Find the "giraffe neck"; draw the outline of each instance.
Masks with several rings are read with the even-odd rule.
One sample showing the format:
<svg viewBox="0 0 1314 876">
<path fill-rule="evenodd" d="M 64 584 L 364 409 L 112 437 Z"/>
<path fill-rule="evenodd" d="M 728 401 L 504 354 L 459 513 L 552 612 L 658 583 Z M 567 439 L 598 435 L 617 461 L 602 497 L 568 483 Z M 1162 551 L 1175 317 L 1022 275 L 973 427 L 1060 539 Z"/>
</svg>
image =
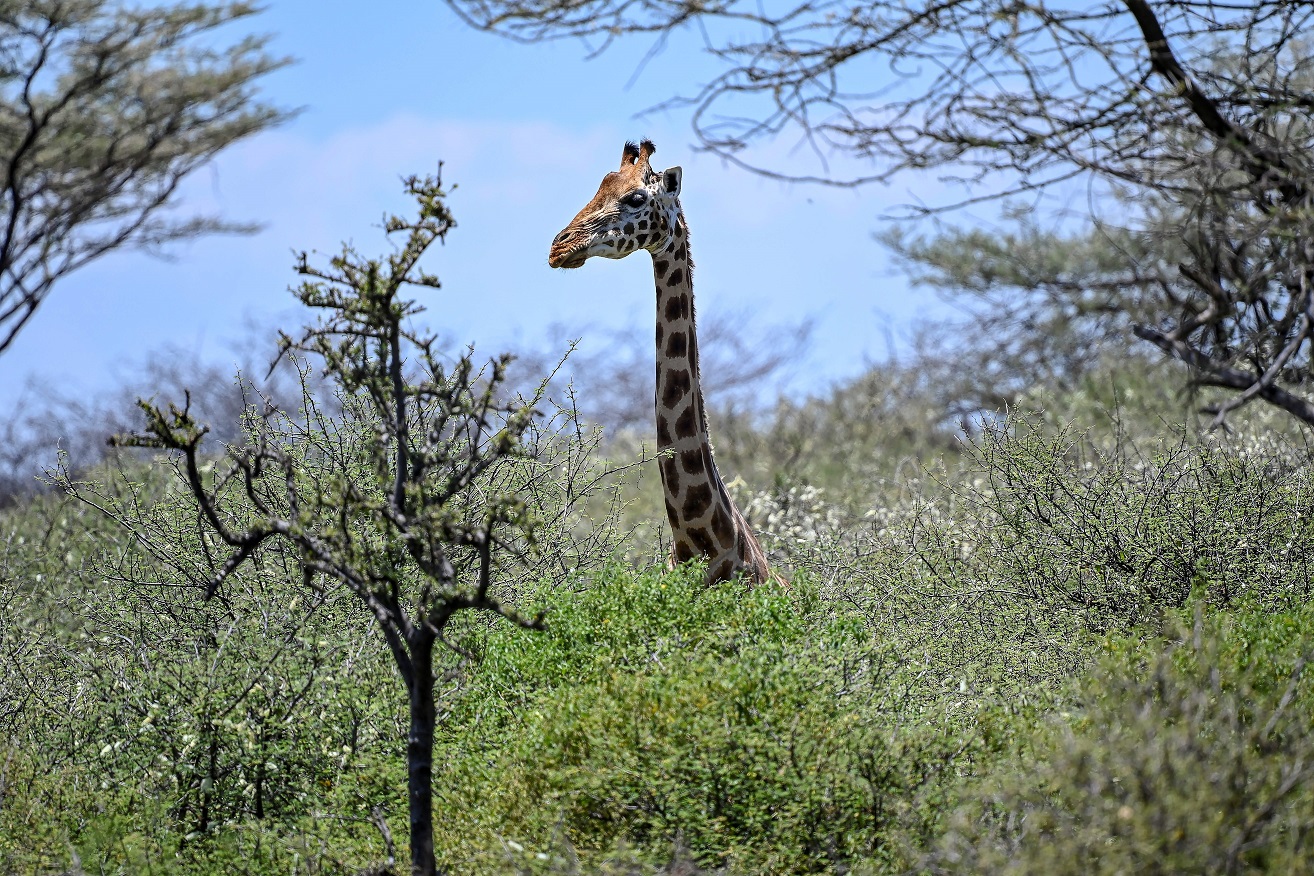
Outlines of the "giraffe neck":
<svg viewBox="0 0 1314 876">
<path fill-rule="evenodd" d="M 701 388 L 692 281 L 692 261 L 689 255 L 687 227 L 682 213 L 677 216 L 671 240 L 665 249 L 653 255 L 657 310 L 656 335 L 656 416 L 660 470 L 666 509 L 673 536 L 673 555 L 678 563 L 698 556 L 707 557 L 709 583 L 718 583 L 742 571 L 755 581 L 764 581 L 767 574 L 765 556 L 739 510 L 734 505 L 713 460 Z"/>
</svg>

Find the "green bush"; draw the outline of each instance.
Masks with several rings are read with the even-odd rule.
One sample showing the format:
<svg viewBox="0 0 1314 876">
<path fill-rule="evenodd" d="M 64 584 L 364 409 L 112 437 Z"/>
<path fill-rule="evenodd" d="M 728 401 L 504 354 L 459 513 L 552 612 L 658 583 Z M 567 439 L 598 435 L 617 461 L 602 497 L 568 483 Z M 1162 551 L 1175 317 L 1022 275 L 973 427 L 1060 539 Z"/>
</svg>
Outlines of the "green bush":
<svg viewBox="0 0 1314 876">
<path fill-rule="evenodd" d="M 490 633 L 482 664 L 444 724 L 440 856 L 453 873 L 502 872 L 509 850 L 528 867 L 552 868 L 563 835 L 587 864 L 626 844 L 646 850 L 651 864 L 668 854 L 673 836 L 682 835 L 696 861 L 736 872 L 805 873 L 842 871 L 863 860 L 894 865 L 905 852 L 899 836 L 929 828 L 938 789 L 974 746 L 968 724 L 947 710 L 907 711 L 910 667 L 900 654 L 869 639 L 862 624 L 821 599 L 809 580 L 796 580 L 788 592 L 773 587 L 705 589 L 701 569 L 686 567 L 669 573 L 612 569 L 578 592 L 554 592 L 548 632 L 532 638 Z"/>
<path fill-rule="evenodd" d="M 435 785 L 438 853 L 449 873 L 655 873 L 680 842 L 693 866 L 732 873 L 1081 872 L 1199 871 L 1288 872 L 1310 867 L 1303 839 L 1314 827 L 1305 784 L 1277 793 L 1310 762 L 1311 693 L 1294 668 L 1310 635 L 1314 542 L 1309 454 L 1300 444 L 1267 435 L 1151 439 L 1054 429 L 1038 418 L 982 434 L 956 461 L 877 485 L 883 501 L 868 511 L 837 482 L 821 490 L 788 478 L 745 503 L 792 574 L 789 588 L 705 588 L 697 570 L 607 565 L 601 573 L 535 570 L 508 595 L 527 610 L 549 609 L 547 633 L 524 635 L 470 618 L 454 623 L 449 639 L 480 659 L 444 658 Z M 175 586 L 205 557 L 167 466 L 143 461 L 118 480 L 119 507 L 147 509 L 175 541 L 169 556 L 145 555 L 89 507 L 39 497 L 0 514 L 0 873 L 69 870 L 76 853 L 86 872 L 355 872 L 385 856 L 370 810 L 381 806 L 401 840 L 404 720 L 390 667 L 350 602 L 307 599 L 296 556 L 271 550 L 210 604 Z M 601 563 L 609 537 L 580 552 Z M 632 539 L 625 552 L 652 555 L 653 545 Z M 250 793 L 262 764 L 281 765 Z"/>
<path fill-rule="evenodd" d="M 373 805 L 396 806 L 397 786 L 377 782 L 377 761 L 392 753 L 401 734 L 391 697 L 391 667 L 360 629 L 359 608 L 333 591 L 306 598 L 295 558 L 273 550 L 266 554 L 259 574 L 238 576 L 224 599 L 207 602 L 155 558 L 143 554 L 94 508 L 43 496 L 0 517 L 0 647 L 6 667 L 0 678 L 5 710 L 0 742 L 0 872 L 40 872 L 67 866 L 76 853 L 86 864 L 149 873 L 143 861 L 189 873 L 187 861 L 209 859 L 208 845 L 251 844 L 253 824 L 296 843 L 300 824 L 327 805 L 356 817 L 337 832 L 347 838 Z M 165 470 L 141 468 L 140 496 L 154 496 L 157 519 L 167 519 L 178 496 L 164 488 Z M 366 824 L 358 853 L 380 858 L 379 832 Z M 173 510 L 186 533 L 186 515 Z M 269 856 L 250 857 L 253 868 Z M 214 872 L 199 863 L 192 872 Z"/>
<path fill-rule="evenodd" d="M 1050 718 L 1037 734 L 979 784 L 931 860 L 933 871 L 947 873 L 1071 874 L 1160 873 L 1297 873 L 1314 871 L 1314 682 L 1308 676 L 1314 612 L 1308 605 L 1281 612 L 1248 603 L 1231 610 L 1205 616 L 1198 605 L 1194 625 L 1183 624 L 1180 613 L 1168 629 L 1169 642 L 1114 636 L 1108 654 L 1078 686 L 1073 707 Z"/>
</svg>

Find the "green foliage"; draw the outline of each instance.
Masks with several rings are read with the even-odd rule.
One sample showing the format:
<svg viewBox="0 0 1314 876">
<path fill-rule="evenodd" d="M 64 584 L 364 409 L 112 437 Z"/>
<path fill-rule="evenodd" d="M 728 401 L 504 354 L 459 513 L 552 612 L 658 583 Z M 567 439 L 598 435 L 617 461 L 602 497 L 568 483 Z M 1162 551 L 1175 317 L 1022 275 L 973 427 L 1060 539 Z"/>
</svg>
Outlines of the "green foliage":
<svg viewBox="0 0 1314 876">
<path fill-rule="evenodd" d="M 706 589 L 700 568 L 686 567 L 671 573 L 610 570 L 576 593 L 555 592 L 548 631 L 528 641 L 494 631 L 470 688 L 453 705 L 440 738 L 445 763 L 439 855 L 454 872 L 500 872 L 510 847 L 528 867 L 543 855 L 549 868 L 564 834 L 589 866 L 624 844 L 648 850 L 650 864 L 667 854 L 672 836 L 682 835 L 697 861 L 737 872 L 827 873 L 860 860 L 899 861 L 901 831 L 924 829 L 933 812 L 926 802 L 974 744 L 961 715 L 909 708 L 914 675 L 892 647 L 870 640 L 863 623 L 826 602 L 805 578 L 783 591 L 767 585 L 746 593 L 732 588 Z"/>
<path fill-rule="evenodd" d="M 926 327 L 920 340 L 932 349 L 925 351 L 950 360 L 959 373 L 939 375 L 938 381 L 957 391 L 960 404 L 991 410 L 1018 404 L 1027 393 L 1043 390 L 1061 393 L 1072 391 L 1105 360 L 1124 361 L 1132 324 L 1154 316 L 1149 290 L 1165 275 L 1162 266 L 1173 254 L 1147 251 L 1148 238 L 1122 228 L 1094 224 L 1074 234 L 1043 226 L 1034 211 L 1015 205 L 1004 210 L 1004 229 L 937 229 L 935 236 L 915 235 L 909 227 L 895 227 L 880 236 L 917 285 L 930 288 L 964 312 L 964 317 Z"/>
<path fill-rule="evenodd" d="M 0 592 L 10 610 L 0 642 L 11 669 L 0 676 L 7 708 L 1 745 L 0 870 L 23 872 L 67 864 L 70 852 L 142 873 L 183 847 L 179 872 L 218 849 L 261 845 L 249 826 L 258 822 L 288 830 L 292 845 L 315 808 L 337 800 L 336 810 L 367 813 L 373 805 L 395 805 L 398 787 L 379 785 L 378 761 L 394 756 L 399 719 L 388 697 L 395 683 L 389 661 L 360 630 L 360 612 L 342 593 L 304 594 L 294 555 L 269 551 L 257 574 L 234 576 L 224 599 L 201 603 L 185 578 L 122 542 L 117 526 L 91 507 L 47 497 L 5 517 L 0 530 Z M 182 491 L 165 489 L 167 468 L 141 468 L 158 517 L 189 517 Z M 381 857 L 377 831 L 367 826 L 355 848 L 360 860 Z M 177 550 L 198 550 L 184 541 Z"/>
<path fill-rule="evenodd" d="M 543 388 L 528 399 L 504 392 L 505 355 L 479 370 L 469 353 L 453 359 L 407 326 L 421 308 L 399 294 L 409 286 L 439 287 L 417 262 L 454 225 L 438 179 L 407 181 L 419 208 L 416 220 L 388 219 L 386 232 L 405 234 L 405 243 L 381 259 L 364 258 L 349 247 L 323 271 L 301 261 L 299 298 L 325 315 L 298 340 L 283 336 L 282 352 L 318 361 L 336 390 L 330 398 L 314 393 L 303 362 L 301 406 L 290 412 L 268 403 L 247 409 L 244 438 L 215 460 L 200 449 L 207 430 L 184 406 L 140 402 L 147 428 L 114 444 L 168 451 L 169 456 L 75 483 L 64 469 L 55 479 L 76 500 L 118 525 L 117 538 L 96 545 L 46 604 L 28 582 L 30 555 L 6 569 L 3 589 L 31 623 L 0 640 L 20 667 L 11 758 L 28 779 L 23 811 L 0 808 L 0 818 L 35 819 L 47 827 L 38 855 L 49 855 L 52 841 L 109 843 L 97 851 L 128 867 L 137 814 L 164 815 L 177 843 L 222 847 L 251 820 L 297 825 L 326 805 L 389 835 L 383 816 L 409 785 L 412 866 L 416 873 L 432 872 L 430 780 L 435 678 L 459 677 L 466 655 L 446 628 L 455 615 L 473 608 L 535 628 L 542 620 L 519 615 L 503 601 L 539 575 L 585 569 L 610 555 L 609 515 L 581 527 L 575 504 L 598 496 L 605 478 L 592 461 L 593 440 L 566 411 L 543 417 Z M 405 780 L 386 766 L 402 736 L 408 741 Z M 407 718 L 387 704 L 396 673 L 407 693 Z M 24 665 L 36 650 L 47 652 L 49 665 Z M 56 817 L 38 815 L 45 794 Z M 68 805 L 70 787 L 89 803 Z"/>
<path fill-rule="evenodd" d="M 714 411 L 712 423 L 716 434 L 726 436 L 717 443 L 717 460 L 731 472 L 757 488 L 785 489 L 805 485 L 825 489 L 835 503 L 857 512 L 899 501 L 901 492 L 945 458 L 955 460 L 961 449 L 948 402 L 926 370 L 895 362 L 875 366 L 857 378 L 835 386 L 823 394 L 800 399 L 780 398 L 766 417 L 747 411 Z"/>
<path fill-rule="evenodd" d="M 945 567 L 944 574 L 967 574 L 1009 587 L 1027 600 L 1052 602 L 1085 612 L 1093 628 L 1104 622 L 1138 622 L 1161 606 L 1181 605 L 1194 584 L 1207 583 L 1210 599 L 1223 605 L 1243 592 L 1282 602 L 1308 599 L 1313 556 L 1308 510 L 1314 499 L 1314 483 L 1299 451 L 1286 453 L 1281 441 L 1253 440 L 1229 448 L 1214 442 L 1155 442 L 1146 447 L 1119 444 L 1105 450 L 1061 431 L 1056 435 L 1030 430 L 1015 438 L 988 432 L 976 443 L 975 489 L 956 492 L 963 511 L 957 517 L 971 521 L 970 548 L 962 561 Z"/>
<path fill-rule="evenodd" d="M 1307 672 L 1314 612 L 1307 604 L 1276 612 L 1249 603 L 1205 617 L 1198 604 L 1192 626 L 1181 613 L 1173 616 L 1166 632 L 1169 640 L 1113 637 L 1107 655 L 1077 689 L 1075 707 L 1046 721 L 1042 731 L 976 789 L 932 859 L 934 872 L 1033 874 L 1188 873 L 1298 873 L 1314 869 L 1314 690 Z"/>
<path fill-rule="evenodd" d="M 404 243 L 388 256 L 367 259 L 348 246 L 323 269 L 311 266 L 303 253 L 296 271 L 306 279 L 293 293 L 320 318 L 297 339 L 282 335 L 279 356 L 308 356 L 335 387 L 337 412 L 328 412 L 307 387 L 300 410 L 288 412 L 269 407 L 250 417 L 246 442 L 228 449 L 224 463 L 202 472 L 200 445 L 208 429 L 193 418 L 188 407 L 140 401 L 145 423 L 143 433 L 113 439 L 121 445 L 169 450 L 181 455 L 183 476 L 204 521 L 199 537 L 224 561 L 204 575 L 207 599 L 266 543 L 286 539 L 301 553 L 308 588 L 323 588 L 312 579 L 317 574 L 354 592 L 381 623 L 401 665 L 407 662 L 395 645 L 431 624 L 439 634 L 451 614 L 466 607 L 505 612 L 488 590 L 511 548 L 534 544 L 533 519 L 522 496 L 501 482 L 527 455 L 523 440 L 530 431 L 542 396 L 504 398 L 501 392 L 510 355 L 498 357 L 481 370 L 470 352 L 449 364 L 435 337 L 407 328 L 425 308 L 401 295 L 411 287 L 440 288 L 439 280 L 419 267 L 419 261 L 455 224 L 438 177 L 407 179 L 407 192 L 418 202 L 417 218 L 388 217 L 385 232 L 404 235 Z M 402 590 L 419 591 L 416 618 L 403 605 Z M 116 505 L 117 518 L 132 532 L 131 513 Z"/>
</svg>

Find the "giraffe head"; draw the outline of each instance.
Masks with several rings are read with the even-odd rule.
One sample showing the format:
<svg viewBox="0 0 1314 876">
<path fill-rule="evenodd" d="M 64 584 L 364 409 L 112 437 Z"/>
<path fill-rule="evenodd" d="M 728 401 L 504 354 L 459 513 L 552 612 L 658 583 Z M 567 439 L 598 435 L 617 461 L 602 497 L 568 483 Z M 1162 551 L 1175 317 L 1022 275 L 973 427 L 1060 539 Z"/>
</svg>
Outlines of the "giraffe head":
<svg viewBox="0 0 1314 876">
<path fill-rule="evenodd" d="M 621 259 L 640 249 L 658 252 L 668 243 L 677 221 L 682 170 L 677 166 L 658 173 L 650 166 L 650 156 L 656 151 L 653 142 L 645 139 L 638 145 L 629 142 L 625 144 L 619 170 L 607 174 L 594 197 L 554 239 L 549 253 L 549 266 L 557 268 L 579 268 L 591 256 Z"/>
</svg>

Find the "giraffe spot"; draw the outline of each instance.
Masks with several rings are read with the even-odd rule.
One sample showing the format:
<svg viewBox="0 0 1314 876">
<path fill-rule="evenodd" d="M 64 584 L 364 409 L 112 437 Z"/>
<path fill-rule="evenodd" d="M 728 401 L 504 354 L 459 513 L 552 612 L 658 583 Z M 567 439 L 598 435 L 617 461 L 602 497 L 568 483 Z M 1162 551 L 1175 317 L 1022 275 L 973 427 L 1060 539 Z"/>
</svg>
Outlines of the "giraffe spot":
<svg viewBox="0 0 1314 876">
<path fill-rule="evenodd" d="M 627 235 L 633 235 L 635 232 L 635 227 L 633 223 L 627 223 L 623 228 L 623 233 Z"/>
<path fill-rule="evenodd" d="M 701 556 L 712 557 L 715 553 L 715 546 L 712 541 L 706 530 L 699 528 L 689 530 L 688 535 Z"/>
<path fill-rule="evenodd" d="M 683 451 L 680 454 L 682 466 L 686 472 L 692 475 L 702 474 L 705 470 L 703 451 L 702 447 Z"/>
<path fill-rule="evenodd" d="M 669 524 L 673 528 L 677 526 L 678 519 L 676 509 L 668 496 L 665 500 L 665 506 Z"/>
<path fill-rule="evenodd" d="M 664 307 L 663 312 L 665 318 L 668 322 L 680 319 L 683 311 L 681 300 L 684 296 L 673 296 L 668 298 Z"/>
<path fill-rule="evenodd" d="M 690 405 L 680 414 L 675 423 L 675 433 L 677 438 L 686 438 L 695 436 L 698 432 L 697 419 L 694 405 Z"/>
<path fill-rule="evenodd" d="M 673 456 L 668 456 L 661 459 L 660 464 L 660 470 L 663 482 L 668 492 L 678 492 L 680 483 L 678 470 Z"/>
<path fill-rule="evenodd" d="M 659 415 L 657 419 L 657 434 L 659 442 L 659 446 L 670 446 L 673 442 L 667 418 Z"/>
<path fill-rule="evenodd" d="M 684 332 L 672 332 L 666 346 L 666 352 L 669 357 L 683 357 L 687 351 L 687 339 Z"/>
<path fill-rule="evenodd" d="M 664 408 L 671 409 L 688 393 L 691 384 L 689 371 L 684 369 L 678 370 L 667 370 L 662 400 Z"/>
<path fill-rule="evenodd" d="M 683 283 L 684 279 L 684 273 L 683 269 L 677 267 L 671 274 L 666 284 L 668 288 L 677 286 Z"/>
<path fill-rule="evenodd" d="M 678 261 L 686 261 L 688 257 L 686 249 L 682 244 L 675 254 L 675 259 Z"/>
<path fill-rule="evenodd" d="M 646 231 L 648 228 L 649 222 L 645 219 L 638 221 L 638 230 L 642 231 Z"/>
<path fill-rule="evenodd" d="M 641 247 L 645 245 L 648 239 L 648 233 L 639 233 L 636 239 L 636 244 Z"/>
<path fill-rule="evenodd" d="M 690 405 L 675 425 L 675 437 L 687 437 L 701 433 L 707 432 L 707 421 L 700 416 L 700 411 L 695 399 L 694 405 Z M 716 465 L 712 465 L 712 452 L 704 446 L 703 459 L 709 469 L 715 469 Z M 678 430 L 683 426 L 689 427 L 690 431 L 686 434 Z"/>
<path fill-rule="evenodd" d="M 668 261 L 664 260 L 659 260 L 654 263 L 654 270 L 657 278 L 660 279 L 664 278 L 666 273 L 670 266 Z"/>
<path fill-rule="evenodd" d="M 685 562 L 697 555 L 694 547 L 689 541 L 684 538 L 680 538 L 675 542 L 674 554 L 677 562 Z"/>
<path fill-rule="evenodd" d="M 729 581 L 734 575 L 736 571 L 736 563 L 731 559 L 727 558 L 717 565 L 715 569 L 709 571 L 709 580 L 714 583 L 719 583 Z"/>
<path fill-rule="evenodd" d="M 683 237 L 685 232 L 683 224 L 677 223 L 674 229 L 674 235 L 677 239 Z"/>
<path fill-rule="evenodd" d="M 735 542 L 735 532 L 731 517 L 724 506 L 716 509 L 712 522 L 712 529 L 719 544 L 729 546 Z"/>
<path fill-rule="evenodd" d="M 695 483 L 689 487 L 681 510 L 685 520 L 694 520 L 700 518 L 706 513 L 712 502 L 712 494 L 706 483 Z"/>
</svg>

